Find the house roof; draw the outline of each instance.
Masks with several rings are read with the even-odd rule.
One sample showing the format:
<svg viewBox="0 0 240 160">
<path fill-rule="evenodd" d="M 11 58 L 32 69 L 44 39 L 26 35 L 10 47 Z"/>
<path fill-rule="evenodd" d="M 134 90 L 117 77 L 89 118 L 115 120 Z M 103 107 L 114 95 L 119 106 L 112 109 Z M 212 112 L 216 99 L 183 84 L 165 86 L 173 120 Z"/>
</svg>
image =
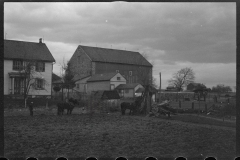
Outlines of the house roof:
<svg viewBox="0 0 240 160">
<path fill-rule="evenodd" d="M 47 47 L 45 43 L 38 43 L 21 41 L 11 40 L 4 40 L 4 59 L 17 59 L 38 60 L 51 62 L 55 62 L 55 60 Z"/>
<path fill-rule="evenodd" d="M 143 88 L 138 88 L 136 91 L 136 93 L 141 93 L 145 91 L 145 89 Z"/>
<path fill-rule="evenodd" d="M 104 91 L 103 96 L 102 94 L 102 99 L 120 99 L 120 97 L 117 91 L 113 90 L 111 91 Z"/>
<path fill-rule="evenodd" d="M 116 87 L 116 89 L 133 89 L 138 85 L 140 84 L 138 83 L 133 83 L 129 84 L 121 84 Z"/>
<path fill-rule="evenodd" d="M 77 82 L 75 81 L 81 80 L 85 78 L 90 77 L 90 75 L 83 77 L 80 75 L 76 74 L 75 76 L 74 74 L 73 81 Z"/>
<path fill-rule="evenodd" d="M 59 80 L 63 79 L 54 73 L 52 73 L 52 80 L 53 82 Z"/>
<path fill-rule="evenodd" d="M 110 73 L 98 74 L 93 75 L 92 77 L 87 80 L 87 82 L 102 81 L 108 81 L 118 73 L 112 72 L 114 73 Z"/>
<path fill-rule="evenodd" d="M 82 48 L 87 55 L 89 56 L 92 61 L 101 62 L 116 63 L 131 64 L 136 65 L 140 65 L 152 67 L 152 64 L 147 61 L 139 52 L 129 51 L 123 50 L 111 49 L 95 47 L 85 46 L 79 45 L 78 47 Z"/>
</svg>

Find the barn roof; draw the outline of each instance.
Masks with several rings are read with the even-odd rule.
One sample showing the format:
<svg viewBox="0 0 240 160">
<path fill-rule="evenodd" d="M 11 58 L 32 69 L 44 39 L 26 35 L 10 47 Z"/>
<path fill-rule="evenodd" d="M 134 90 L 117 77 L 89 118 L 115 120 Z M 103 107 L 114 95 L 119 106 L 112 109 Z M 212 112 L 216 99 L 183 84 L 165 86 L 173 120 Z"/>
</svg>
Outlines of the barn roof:
<svg viewBox="0 0 240 160">
<path fill-rule="evenodd" d="M 82 48 L 87 55 L 89 56 L 92 61 L 99 62 L 118 63 L 128 64 L 139 65 L 147 66 L 152 67 L 152 64 L 147 61 L 139 52 L 129 51 L 123 50 L 111 49 L 95 47 L 85 46 L 79 45 L 78 47 Z"/>
<path fill-rule="evenodd" d="M 11 40 L 4 40 L 4 59 L 13 59 L 32 60 L 38 60 L 51 62 L 55 62 L 55 60 L 47 47 L 45 43 L 38 43 L 21 41 Z"/>
<path fill-rule="evenodd" d="M 114 73 L 110 73 L 98 74 L 93 75 L 92 77 L 87 80 L 87 82 L 102 81 L 108 81 L 116 75 L 118 73 L 112 72 Z"/>
</svg>

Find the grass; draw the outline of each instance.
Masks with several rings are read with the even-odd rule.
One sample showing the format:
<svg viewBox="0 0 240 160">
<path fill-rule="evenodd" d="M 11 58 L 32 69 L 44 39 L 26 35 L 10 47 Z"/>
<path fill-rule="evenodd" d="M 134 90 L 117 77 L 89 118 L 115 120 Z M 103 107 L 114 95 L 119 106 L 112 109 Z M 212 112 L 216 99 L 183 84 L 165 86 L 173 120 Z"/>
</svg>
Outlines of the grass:
<svg viewBox="0 0 240 160">
<path fill-rule="evenodd" d="M 34 116 L 30 117 L 27 109 L 6 111 L 4 120 L 5 140 L 5 158 L 24 157 L 52 157 L 56 158 L 62 156 L 69 158 L 74 157 L 86 157 L 93 156 L 98 158 L 103 157 L 110 157 L 115 158 L 120 156 L 145 158 L 149 156 L 160 157 L 167 157 L 174 158 L 179 156 L 190 157 L 196 157 L 203 153 L 204 157 L 213 156 L 219 159 L 233 159 L 235 152 L 236 130 L 232 127 L 222 127 L 214 125 L 201 125 L 194 123 L 186 123 L 181 121 L 188 121 L 180 116 L 171 117 L 170 119 L 136 116 L 131 116 L 127 115 L 123 116 L 119 112 L 106 114 L 108 113 L 82 114 L 81 108 L 75 108 L 72 115 L 56 116 L 56 108 L 49 109 L 39 108 L 35 108 Z M 204 122 L 201 118 L 200 122 Z M 193 118 L 187 118 L 194 120 Z"/>
</svg>

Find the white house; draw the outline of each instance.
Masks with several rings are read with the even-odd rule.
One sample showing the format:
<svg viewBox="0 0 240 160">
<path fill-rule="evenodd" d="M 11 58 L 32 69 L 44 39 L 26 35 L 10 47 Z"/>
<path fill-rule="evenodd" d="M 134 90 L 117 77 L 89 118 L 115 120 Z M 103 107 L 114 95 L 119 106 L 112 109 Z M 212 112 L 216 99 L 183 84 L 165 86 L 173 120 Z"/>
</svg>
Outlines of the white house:
<svg viewBox="0 0 240 160">
<path fill-rule="evenodd" d="M 35 71 L 33 76 L 34 78 L 34 84 L 30 87 L 28 95 L 34 97 L 47 96 L 51 96 L 52 74 L 53 67 L 53 63 L 55 60 L 47 47 L 45 43 L 42 43 L 42 39 L 40 38 L 38 43 L 21 41 L 11 40 L 4 40 L 4 95 L 23 95 L 24 89 L 24 83 L 25 77 L 21 73 L 22 68 L 25 66 L 26 62 L 32 61 L 36 64 L 34 69 Z"/>
<path fill-rule="evenodd" d="M 121 97 L 129 98 L 137 96 L 136 93 L 137 95 L 136 91 L 140 89 L 144 90 L 144 88 L 141 84 L 137 83 L 134 83 L 130 84 L 122 84 L 117 87 L 116 86 L 116 91 L 117 89 Z"/>
<path fill-rule="evenodd" d="M 104 74 L 96 74 L 92 76 L 86 80 L 87 84 L 87 88 L 86 90 L 89 95 L 92 91 L 107 90 L 114 90 L 118 85 L 122 84 L 126 84 L 126 79 L 119 73 L 106 73 Z"/>
</svg>

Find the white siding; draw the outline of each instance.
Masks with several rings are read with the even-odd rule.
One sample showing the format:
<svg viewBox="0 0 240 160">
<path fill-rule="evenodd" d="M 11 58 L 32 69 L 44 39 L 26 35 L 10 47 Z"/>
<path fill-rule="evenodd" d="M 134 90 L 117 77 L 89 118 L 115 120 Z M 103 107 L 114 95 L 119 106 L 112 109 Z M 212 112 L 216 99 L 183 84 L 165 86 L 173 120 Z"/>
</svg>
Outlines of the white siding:
<svg viewBox="0 0 240 160">
<path fill-rule="evenodd" d="M 110 84 L 114 84 L 115 88 L 119 85 L 122 84 L 126 84 L 126 79 L 119 73 L 117 74 L 112 78 L 111 77 Z M 117 79 L 117 77 L 120 77 L 120 80 Z"/>
<path fill-rule="evenodd" d="M 35 78 L 36 77 L 42 78 L 46 81 L 45 84 L 45 90 L 36 90 L 33 88 L 32 87 L 29 91 L 29 95 L 51 95 L 51 91 L 52 75 L 52 67 L 53 67 L 51 62 L 46 62 L 45 65 L 45 72 L 36 72 Z M 13 66 L 13 61 L 11 60 L 4 60 L 4 95 L 6 95 L 10 94 L 10 79 L 8 73 L 11 72 L 17 72 L 15 73 L 19 72 L 17 71 L 12 70 Z"/>
<path fill-rule="evenodd" d="M 134 89 L 128 89 L 128 94 L 126 91 L 127 89 L 124 89 L 124 95 L 123 96 L 127 98 L 132 97 L 134 97 L 134 92 L 135 94 Z"/>
<path fill-rule="evenodd" d="M 85 85 L 87 90 L 87 80 L 91 77 L 87 77 L 85 78 L 84 78 L 75 82 L 76 85 L 74 89 L 80 92 L 84 92 L 84 87 Z M 79 85 L 79 88 L 77 88 L 77 85 Z"/>
<path fill-rule="evenodd" d="M 11 72 L 13 72 L 12 68 L 13 62 L 12 60 L 4 60 L 4 95 L 6 95 L 10 94 L 10 89 L 9 91 L 10 87 L 10 82 L 11 84 L 10 79 L 8 73 Z"/>
<path fill-rule="evenodd" d="M 37 73 L 33 76 L 40 78 L 43 78 L 45 81 L 45 90 L 36 90 L 33 88 L 32 87 L 29 91 L 29 95 L 51 95 L 51 91 L 52 75 L 52 63 L 46 62 L 45 65 L 45 72 L 35 72 Z"/>
</svg>

